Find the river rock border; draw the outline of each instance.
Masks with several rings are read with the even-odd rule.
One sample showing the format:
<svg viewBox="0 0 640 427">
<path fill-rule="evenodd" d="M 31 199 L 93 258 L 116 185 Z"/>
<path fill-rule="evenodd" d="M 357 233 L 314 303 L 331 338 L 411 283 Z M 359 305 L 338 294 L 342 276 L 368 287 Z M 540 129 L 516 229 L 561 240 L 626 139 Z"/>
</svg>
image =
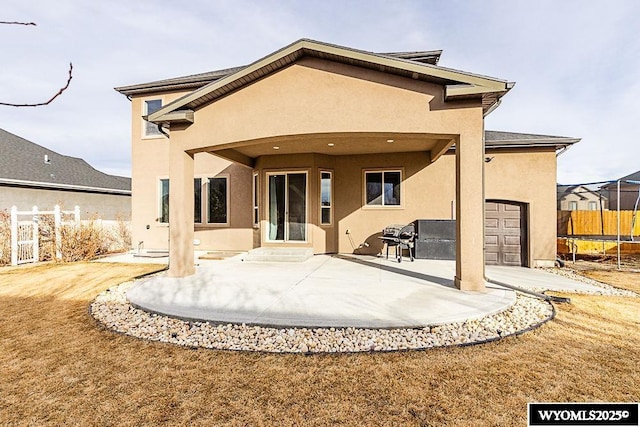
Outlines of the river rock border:
<svg viewBox="0 0 640 427">
<path fill-rule="evenodd" d="M 504 311 L 477 319 L 422 328 L 402 329 L 324 328 L 285 328 L 267 327 L 239 324 L 218 324 L 183 320 L 147 312 L 132 306 L 126 298 L 126 291 L 135 282 L 127 282 L 104 291 L 98 295 L 89 308 L 91 315 L 103 326 L 109 330 L 147 340 L 176 344 L 181 346 L 222 350 L 253 351 L 276 353 L 343 353 L 381 351 L 415 350 L 456 345 L 468 345 L 496 340 L 511 335 L 519 334 L 537 327 L 551 319 L 555 314 L 552 304 L 534 297 L 518 294 L 515 303 Z"/>
</svg>

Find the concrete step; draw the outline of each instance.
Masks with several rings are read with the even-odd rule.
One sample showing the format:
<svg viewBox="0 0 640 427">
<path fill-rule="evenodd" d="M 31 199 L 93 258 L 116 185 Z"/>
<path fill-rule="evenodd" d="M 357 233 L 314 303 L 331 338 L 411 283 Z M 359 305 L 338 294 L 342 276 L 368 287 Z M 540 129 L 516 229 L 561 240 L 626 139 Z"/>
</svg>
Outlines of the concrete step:
<svg viewBox="0 0 640 427">
<path fill-rule="evenodd" d="M 302 248 L 290 247 L 277 248 L 267 247 L 263 247 L 250 250 L 244 258 L 245 261 L 272 262 L 303 262 L 312 257 L 313 255 L 313 249 L 306 247 Z"/>
</svg>

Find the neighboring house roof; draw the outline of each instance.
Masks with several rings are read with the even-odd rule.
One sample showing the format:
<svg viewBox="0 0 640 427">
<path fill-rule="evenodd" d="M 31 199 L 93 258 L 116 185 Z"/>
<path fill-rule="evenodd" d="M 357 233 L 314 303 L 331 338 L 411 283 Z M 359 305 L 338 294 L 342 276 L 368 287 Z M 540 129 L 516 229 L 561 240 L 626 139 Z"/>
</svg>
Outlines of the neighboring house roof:
<svg viewBox="0 0 640 427">
<path fill-rule="evenodd" d="M 627 185 L 639 185 L 635 183 L 629 183 L 625 181 L 636 181 L 636 182 L 640 181 L 640 171 L 636 172 L 632 173 L 623 177 L 619 178 L 620 181 L 622 186 Z M 617 187 L 617 181 L 619 180 L 614 180 L 609 183 L 605 185 L 602 186 L 603 189 L 609 189 L 609 190 Z"/>
<path fill-rule="evenodd" d="M 103 193 L 131 195 L 131 178 L 106 174 L 95 169 L 82 159 L 63 155 L 8 132 L 0 128 L 0 185 L 9 185 Z"/>
<path fill-rule="evenodd" d="M 585 197 L 584 194 L 591 194 L 603 200 L 607 200 L 609 199 L 597 191 L 595 191 L 585 186 L 581 185 L 557 185 L 557 199 L 558 201 L 563 199 L 567 196 L 572 194 L 578 196 L 582 200 L 588 200 L 588 197 Z"/>
<path fill-rule="evenodd" d="M 215 75 L 210 74 L 213 80 L 170 103 L 148 116 L 148 120 L 156 123 L 193 122 L 193 110 L 227 95 L 268 75 L 290 65 L 302 57 L 315 57 L 415 79 L 445 85 L 445 100 L 481 99 L 484 111 L 488 114 L 502 96 L 513 87 L 513 83 L 499 79 L 442 67 L 436 65 L 442 51 L 410 52 L 399 52 L 383 54 L 364 51 L 306 39 L 301 39 L 245 67 L 229 69 L 227 75 L 221 72 Z M 201 84 L 206 78 L 206 73 L 182 78 L 131 86 L 117 87 L 117 91 L 129 96 L 152 87 L 156 90 L 171 90 L 177 84 Z"/>
<path fill-rule="evenodd" d="M 485 147 L 493 149 L 500 148 L 506 149 L 511 148 L 553 147 L 557 150 L 567 148 L 581 140 L 580 138 L 556 136 L 529 134 L 511 132 L 495 131 L 485 130 Z"/>
</svg>

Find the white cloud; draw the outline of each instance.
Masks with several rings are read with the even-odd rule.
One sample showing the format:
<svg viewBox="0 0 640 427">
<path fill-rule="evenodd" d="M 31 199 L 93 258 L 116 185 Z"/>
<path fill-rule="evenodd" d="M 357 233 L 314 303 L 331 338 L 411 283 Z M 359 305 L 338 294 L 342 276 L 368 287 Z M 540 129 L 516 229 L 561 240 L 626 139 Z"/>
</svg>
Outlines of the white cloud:
<svg viewBox="0 0 640 427">
<path fill-rule="evenodd" d="M 146 0 L 133 1 L 87 2 L 77 0 L 39 1 L 5 0 L 0 15 L 7 20 L 36 21 L 39 27 L 0 26 L 0 48 L 3 53 L 3 65 L 0 69 L 0 99 L 19 102 L 37 102 L 53 94 L 65 81 L 68 61 L 74 61 L 74 78 L 68 91 L 48 107 L 33 109 L 0 108 L 0 127 L 64 154 L 82 157 L 100 170 L 127 171 L 130 153 L 130 107 L 126 98 L 113 91 L 112 87 L 247 64 L 300 38 L 306 37 L 366 50 L 387 51 L 445 49 L 440 65 L 517 81 L 517 85 L 487 121 L 488 129 L 582 137 L 582 141 L 559 158 L 559 180 L 565 182 L 591 181 L 618 177 L 640 169 L 637 121 L 637 101 L 640 97 L 640 38 L 636 37 L 640 6 L 636 1 L 590 2 L 587 7 L 583 1 L 404 1 L 223 1 L 193 0 L 187 4 Z"/>
</svg>

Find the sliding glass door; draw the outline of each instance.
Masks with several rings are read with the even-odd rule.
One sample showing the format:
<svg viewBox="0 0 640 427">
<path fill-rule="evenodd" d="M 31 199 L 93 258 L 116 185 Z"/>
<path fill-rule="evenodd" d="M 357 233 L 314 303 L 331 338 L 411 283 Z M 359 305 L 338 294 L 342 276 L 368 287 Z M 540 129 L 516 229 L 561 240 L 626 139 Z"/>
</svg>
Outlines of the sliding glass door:
<svg viewBox="0 0 640 427">
<path fill-rule="evenodd" d="M 268 199 L 269 225 L 267 237 L 269 241 L 296 242 L 306 242 L 307 222 L 306 218 L 307 208 L 307 172 L 293 172 L 291 173 L 268 173 Z"/>
</svg>

